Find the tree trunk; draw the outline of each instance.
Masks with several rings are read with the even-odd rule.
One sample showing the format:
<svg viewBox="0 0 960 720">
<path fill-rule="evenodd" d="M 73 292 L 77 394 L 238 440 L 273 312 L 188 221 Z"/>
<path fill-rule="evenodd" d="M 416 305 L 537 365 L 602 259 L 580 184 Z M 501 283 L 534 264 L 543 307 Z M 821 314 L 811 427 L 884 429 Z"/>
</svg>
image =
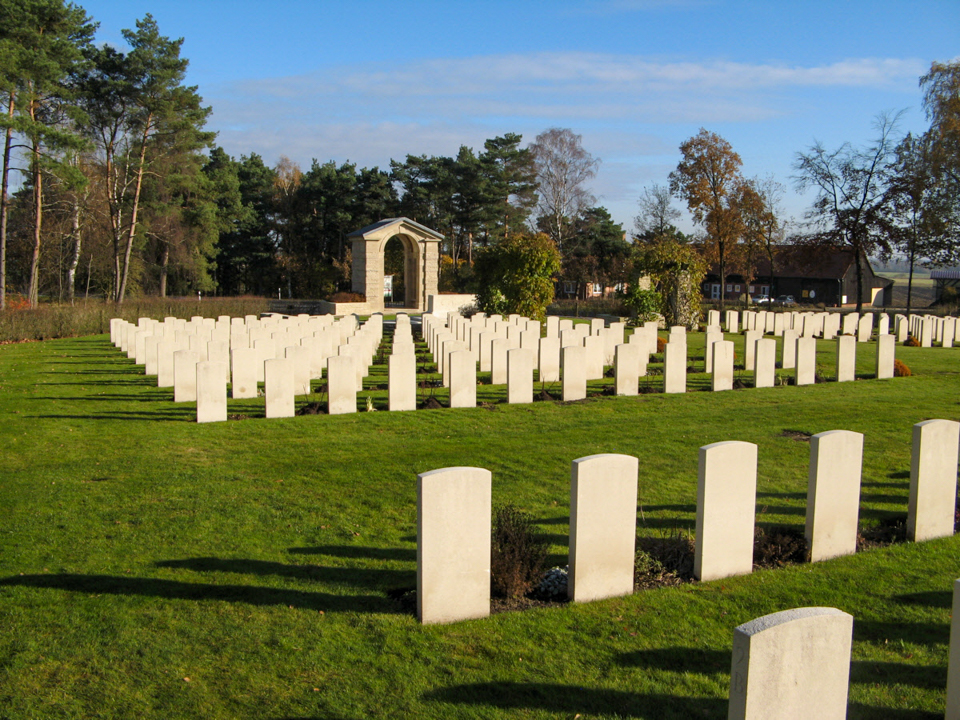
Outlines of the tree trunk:
<svg viewBox="0 0 960 720">
<path fill-rule="evenodd" d="M 906 314 L 909 319 L 911 310 L 912 294 L 912 285 L 916 252 L 915 251 L 915 245 L 912 244 L 910 248 L 909 257 L 909 264 L 908 287 L 906 309 Z"/>
<path fill-rule="evenodd" d="M 161 265 L 159 287 L 159 293 L 161 298 L 166 298 L 167 294 L 167 284 L 170 252 L 168 246 L 164 245 Z"/>
<path fill-rule="evenodd" d="M 856 278 L 857 295 L 856 310 L 858 314 L 862 313 L 863 295 L 862 291 L 863 287 L 863 271 L 861 259 L 861 250 L 859 245 L 855 245 L 854 250 L 855 256 Z"/>
<path fill-rule="evenodd" d="M 74 240 L 73 251 L 67 272 L 67 292 L 69 304 L 74 305 L 75 291 L 76 274 L 81 252 L 81 239 L 80 223 L 81 205 L 79 197 L 75 197 L 73 209 L 71 234 Z"/>
<path fill-rule="evenodd" d="M 131 218 L 126 240 L 120 286 L 117 292 L 117 302 L 122 303 L 124 298 L 129 277 L 130 265 L 130 260 L 132 252 L 132 247 L 136 233 L 138 213 L 144 173 L 146 150 L 153 116 L 148 116 L 142 137 L 138 163 L 135 190 L 131 212 Z"/>
<path fill-rule="evenodd" d="M 42 215 L 42 175 L 40 167 L 40 151 L 39 140 L 34 140 L 32 150 L 34 169 L 34 243 L 31 261 L 28 295 L 28 300 L 31 308 L 37 308 L 39 299 L 39 258 L 41 243 Z"/>
<path fill-rule="evenodd" d="M 11 126 L 6 129 L 2 165 L 2 180 L 0 180 L 0 310 L 6 308 L 5 296 L 6 292 L 6 251 L 8 208 L 9 204 L 8 191 L 11 151 L 13 130 Z M 15 107 L 15 96 L 12 90 L 9 95 L 8 116 L 12 121 Z"/>
</svg>

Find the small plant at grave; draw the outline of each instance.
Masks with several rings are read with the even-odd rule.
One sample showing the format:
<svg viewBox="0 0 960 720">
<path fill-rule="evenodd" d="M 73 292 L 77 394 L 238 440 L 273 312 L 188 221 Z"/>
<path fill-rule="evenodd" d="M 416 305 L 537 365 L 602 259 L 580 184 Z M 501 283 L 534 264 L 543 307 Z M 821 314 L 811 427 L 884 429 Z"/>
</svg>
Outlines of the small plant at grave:
<svg viewBox="0 0 960 720">
<path fill-rule="evenodd" d="M 905 542 L 907 538 L 906 525 L 906 516 L 901 515 L 894 517 L 862 522 L 857 533 L 857 551 L 860 552 L 864 550 L 888 546 L 897 543 Z"/>
<path fill-rule="evenodd" d="M 695 545 L 693 535 L 682 530 L 678 530 L 669 534 L 651 537 L 638 537 L 635 558 L 634 581 L 635 589 L 648 589 L 657 587 L 678 585 L 693 580 Z"/>
<path fill-rule="evenodd" d="M 921 344 L 914 335 L 909 335 L 903 344 L 907 347 L 920 347 Z"/>
<path fill-rule="evenodd" d="M 767 529 L 755 526 L 753 562 L 755 568 L 778 568 L 786 565 L 806 562 L 809 556 L 808 546 L 802 529 L 788 526 L 777 526 Z"/>
<path fill-rule="evenodd" d="M 657 347 L 656 354 L 664 354 L 666 346 L 666 342 L 662 338 L 658 337 L 657 340 Z"/>
<path fill-rule="evenodd" d="M 554 600 L 561 600 L 567 597 L 569 566 L 555 566 L 547 571 L 544 575 L 537 589 L 537 593 L 545 599 Z"/>
<path fill-rule="evenodd" d="M 894 369 L 893 371 L 894 377 L 910 377 L 912 374 L 912 372 L 908 366 L 899 359 L 894 359 Z"/>
<path fill-rule="evenodd" d="M 495 596 L 516 599 L 529 593 L 541 580 L 547 552 L 547 544 L 535 534 L 531 516 L 511 504 L 497 507 L 493 518 L 491 552 L 491 588 Z"/>
</svg>

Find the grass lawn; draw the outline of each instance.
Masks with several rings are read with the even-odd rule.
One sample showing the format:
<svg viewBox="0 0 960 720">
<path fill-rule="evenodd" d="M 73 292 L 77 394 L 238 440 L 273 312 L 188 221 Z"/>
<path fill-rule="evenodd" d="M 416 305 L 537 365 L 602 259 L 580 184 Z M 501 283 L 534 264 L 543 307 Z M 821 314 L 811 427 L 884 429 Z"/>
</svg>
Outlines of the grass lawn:
<svg viewBox="0 0 960 720">
<path fill-rule="evenodd" d="M 912 424 L 930 418 L 960 419 L 960 349 L 896 348 L 913 377 L 872 381 L 874 346 L 859 346 L 858 382 L 709 393 L 707 375 L 692 372 L 687 395 L 642 394 L 634 399 L 597 396 L 576 404 L 504 405 L 505 388 L 482 386 L 477 409 L 263 419 L 263 400 L 230 401 L 231 422 L 196 425 L 193 405 L 176 404 L 103 336 L 0 346 L 0 718 L 490 718 L 725 718 L 733 627 L 764 614 L 812 604 L 837 607 L 855 616 L 850 718 L 938 719 L 943 713 L 952 582 L 960 575 L 960 537 L 872 550 L 832 561 L 756 572 L 750 576 L 648 591 L 609 601 L 499 614 L 481 621 L 423 627 L 387 593 L 416 584 L 416 473 L 454 465 L 484 466 L 493 472 L 494 504 L 514 503 L 533 515 L 550 544 L 553 564 L 566 563 L 571 460 L 598 452 L 628 453 L 640 457 L 639 533 L 656 535 L 694 527 L 698 447 L 726 439 L 759 445 L 757 524 L 803 526 L 809 445 L 793 436 L 844 428 L 865 433 L 861 523 L 906 515 Z M 358 404 L 386 407 L 385 372 L 377 368 Z M 833 343 L 819 343 L 821 374 L 833 378 Z M 692 369 L 702 372 L 702 335 L 689 340 Z M 662 376 L 651 376 L 645 384 L 662 389 Z M 613 381 L 591 382 L 594 395 Z"/>
</svg>

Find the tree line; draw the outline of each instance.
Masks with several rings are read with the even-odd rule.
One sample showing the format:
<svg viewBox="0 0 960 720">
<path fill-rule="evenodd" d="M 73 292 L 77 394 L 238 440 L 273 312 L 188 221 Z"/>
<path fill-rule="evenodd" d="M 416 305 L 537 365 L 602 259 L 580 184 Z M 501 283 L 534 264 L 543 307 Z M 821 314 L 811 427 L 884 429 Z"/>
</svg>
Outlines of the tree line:
<svg viewBox="0 0 960 720">
<path fill-rule="evenodd" d="M 34 307 L 42 296 L 65 302 L 92 294 L 121 302 L 130 295 L 240 294 L 327 297 L 350 288 L 349 232 L 387 217 L 406 216 L 443 234 L 440 290 L 473 291 L 498 280 L 498 262 L 519 262 L 521 248 L 536 248 L 533 265 L 572 286 L 577 297 L 591 284 L 628 290 L 641 274 L 655 276 L 668 287 L 670 268 L 702 267 L 704 259 L 718 266 L 722 285 L 729 272 L 750 276 L 761 256 L 773 263 L 775 247 L 788 242 L 830 243 L 854 248 L 856 255 L 904 253 L 912 262 L 949 263 L 957 260 L 960 63 L 935 63 L 921 81 L 930 129 L 920 137 L 896 135 L 896 116 L 880 117 L 874 144 L 829 150 L 816 143 L 795 158 L 796 187 L 815 190 L 815 201 L 803 223 L 785 219 L 780 205 L 786 188 L 773 178 L 745 178 L 739 156 L 723 138 L 704 129 L 681 145 L 681 160 L 666 184 L 645 188 L 631 237 L 588 192 L 599 163 L 570 129 L 549 128 L 524 147 L 522 135 L 509 133 L 489 139 L 478 149 L 462 146 L 455 157 L 409 155 L 384 169 L 315 161 L 306 170 L 284 156 L 271 167 L 256 153 L 231 158 L 206 127 L 210 113 L 196 88 L 185 84 L 188 61 L 181 56 L 182 40 L 165 37 L 149 14 L 123 33 L 125 50 L 94 43 L 97 25 L 80 6 L 60 0 L 0 0 L 0 126 L 4 131 L 0 196 L 0 300 L 6 307 L 9 286 Z M 546 293 L 545 285 L 514 279 L 515 289 L 505 285 L 490 297 Z M 691 237 L 678 231 L 675 199 L 685 203 L 697 230 Z M 402 266 L 402 258 L 387 254 L 387 266 Z"/>
</svg>

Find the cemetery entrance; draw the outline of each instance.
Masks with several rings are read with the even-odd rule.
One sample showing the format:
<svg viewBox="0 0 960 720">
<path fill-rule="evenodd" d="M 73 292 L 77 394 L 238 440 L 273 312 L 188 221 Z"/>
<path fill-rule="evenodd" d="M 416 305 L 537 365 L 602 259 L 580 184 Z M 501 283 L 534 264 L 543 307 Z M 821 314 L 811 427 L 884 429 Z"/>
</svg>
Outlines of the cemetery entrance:
<svg viewBox="0 0 960 720">
<path fill-rule="evenodd" d="M 402 278 L 396 278 L 393 282 L 395 288 L 401 284 L 403 288 L 402 298 L 394 297 L 398 302 L 390 303 L 397 306 L 401 300 L 404 308 L 423 311 L 427 309 L 427 296 L 438 293 L 439 245 L 444 236 L 407 218 L 390 218 L 378 222 L 349 234 L 352 245 L 352 291 L 364 294 L 371 310 L 381 310 L 385 308 L 385 257 L 388 243 L 394 240 L 390 247 L 400 256 L 395 244 L 398 240 L 402 249 Z M 399 262 L 395 271 L 400 272 Z"/>
</svg>

